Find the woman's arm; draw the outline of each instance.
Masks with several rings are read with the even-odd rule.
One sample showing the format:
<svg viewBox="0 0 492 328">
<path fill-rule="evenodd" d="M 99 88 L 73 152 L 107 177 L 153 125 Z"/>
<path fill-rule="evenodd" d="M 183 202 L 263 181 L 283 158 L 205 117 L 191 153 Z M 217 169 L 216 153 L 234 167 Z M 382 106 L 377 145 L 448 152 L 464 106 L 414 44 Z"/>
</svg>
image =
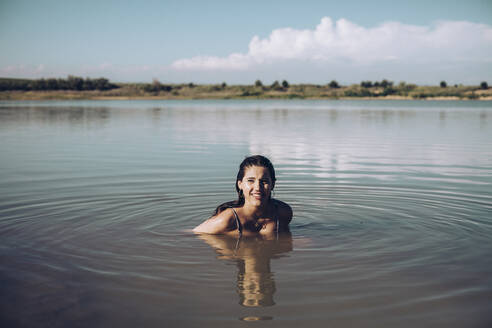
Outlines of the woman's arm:
<svg viewBox="0 0 492 328">
<path fill-rule="evenodd" d="M 278 205 L 278 218 L 282 225 L 287 226 L 291 221 L 293 216 L 293 212 L 291 207 L 287 204 L 281 201 L 277 200 L 276 201 Z"/>
<path fill-rule="evenodd" d="M 220 234 L 228 232 L 234 230 L 235 224 L 234 218 L 233 214 L 232 209 L 226 209 L 221 212 L 215 216 L 212 217 L 202 223 L 193 229 L 193 232 L 199 233 Z"/>
</svg>

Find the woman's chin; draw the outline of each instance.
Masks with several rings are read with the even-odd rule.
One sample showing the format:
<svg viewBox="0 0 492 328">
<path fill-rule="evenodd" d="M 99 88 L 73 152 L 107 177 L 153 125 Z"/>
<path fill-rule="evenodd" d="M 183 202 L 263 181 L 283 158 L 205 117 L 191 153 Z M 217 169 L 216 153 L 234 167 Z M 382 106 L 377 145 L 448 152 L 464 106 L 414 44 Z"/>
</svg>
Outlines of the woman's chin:
<svg viewBox="0 0 492 328">
<path fill-rule="evenodd" d="M 268 199 L 266 198 L 258 198 L 254 197 L 249 200 L 250 205 L 258 207 L 262 206 L 268 203 Z"/>
</svg>

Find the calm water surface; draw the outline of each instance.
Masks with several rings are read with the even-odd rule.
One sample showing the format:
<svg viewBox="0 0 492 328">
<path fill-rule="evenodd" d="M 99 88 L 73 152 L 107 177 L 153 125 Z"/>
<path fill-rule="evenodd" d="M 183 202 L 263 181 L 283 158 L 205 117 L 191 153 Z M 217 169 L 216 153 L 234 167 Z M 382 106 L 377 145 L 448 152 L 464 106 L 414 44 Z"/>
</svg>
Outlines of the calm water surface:
<svg viewBox="0 0 492 328">
<path fill-rule="evenodd" d="M 0 102 L 0 323 L 2 327 L 249 327 L 491 327 L 492 315 L 492 102 L 370 101 L 55 101 L 51 102 Z M 189 230 L 208 217 L 217 204 L 234 198 L 234 180 L 238 165 L 245 155 L 263 153 L 273 161 L 279 175 L 274 197 L 289 203 L 295 211 L 290 234 L 268 239 L 193 235 Z"/>
</svg>

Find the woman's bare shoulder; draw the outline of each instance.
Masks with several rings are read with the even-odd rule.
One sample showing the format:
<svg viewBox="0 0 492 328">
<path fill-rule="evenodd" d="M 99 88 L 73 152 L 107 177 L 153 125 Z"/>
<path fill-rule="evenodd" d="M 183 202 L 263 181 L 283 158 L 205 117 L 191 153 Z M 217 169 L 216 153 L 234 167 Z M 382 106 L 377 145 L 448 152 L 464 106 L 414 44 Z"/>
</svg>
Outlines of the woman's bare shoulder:
<svg viewBox="0 0 492 328">
<path fill-rule="evenodd" d="M 293 212 L 291 206 L 286 203 L 279 200 L 275 199 L 277 210 L 279 220 L 280 220 L 288 224 L 292 220 Z"/>
<path fill-rule="evenodd" d="M 219 234 L 226 233 L 235 229 L 235 219 L 232 208 L 229 208 L 222 211 L 218 214 L 210 218 L 199 225 L 193 229 L 193 232 L 200 233 Z"/>
</svg>

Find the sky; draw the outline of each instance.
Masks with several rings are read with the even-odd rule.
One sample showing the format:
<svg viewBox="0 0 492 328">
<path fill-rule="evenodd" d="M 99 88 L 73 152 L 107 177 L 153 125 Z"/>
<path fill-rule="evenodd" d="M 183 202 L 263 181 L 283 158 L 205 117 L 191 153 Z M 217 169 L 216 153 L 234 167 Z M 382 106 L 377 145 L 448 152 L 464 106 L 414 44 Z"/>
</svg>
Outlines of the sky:
<svg viewBox="0 0 492 328">
<path fill-rule="evenodd" d="M 364 80 L 378 81 L 384 79 L 400 82 L 435 85 L 444 80 L 451 84 L 477 85 L 483 80 L 492 85 L 492 0 L 385 1 L 275 0 L 144 1 L 0 0 L 0 77 L 33 78 L 65 77 L 71 75 L 86 77 L 105 77 L 115 82 L 151 82 L 154 78 L 163 83 L 209 83 L 250 84 L 259 79 L 265 83 L 286 80 L 292 83 L 308 83 L 325 84 L 334 79 L 343 84 L 359 83 Z"/>
</svg>

